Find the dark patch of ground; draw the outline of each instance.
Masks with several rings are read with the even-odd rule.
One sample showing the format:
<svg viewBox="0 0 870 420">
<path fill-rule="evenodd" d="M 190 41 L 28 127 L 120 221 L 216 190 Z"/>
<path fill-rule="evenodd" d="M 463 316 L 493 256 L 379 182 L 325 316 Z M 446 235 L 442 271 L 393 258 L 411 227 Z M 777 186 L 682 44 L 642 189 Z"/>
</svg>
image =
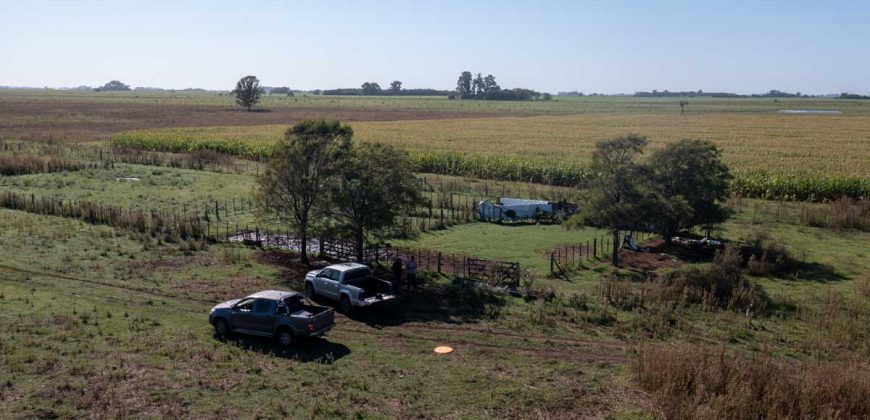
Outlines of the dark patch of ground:
<svg viewBox="0 0 870 420">
<path fill-rule="evenodd" d="M 249 112 L 233 107 L 209 105 L 150 103 L 144 99 L 137 103 L 82 101 L 63 99 L 54 100 L 43 98 L 36 100 L 25 97 L 0 97 L 0 140 L 15 141 L 36 141 L 57 143 L 70 142 L 85 142 L 107 140 L 114 134 L 125 130 L 170 127 L 237 126 L 276 124 L 291 124 L 306 119 L 337 119 L 343 121 L 384 121 L 470 118 L 496 115 L 492 113 L 479 112 L 414 109 L 356 109 L 308 107 L 271 109 L 266 112 Z M 501 113 L 497 116 L 528 115 L 524 113 Z"/>
</svg>

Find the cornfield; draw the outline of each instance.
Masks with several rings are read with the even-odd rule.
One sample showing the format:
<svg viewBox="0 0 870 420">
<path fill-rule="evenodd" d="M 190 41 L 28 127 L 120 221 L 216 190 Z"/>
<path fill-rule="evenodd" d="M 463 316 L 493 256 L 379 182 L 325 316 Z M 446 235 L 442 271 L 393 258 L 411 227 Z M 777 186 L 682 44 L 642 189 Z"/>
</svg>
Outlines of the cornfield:
<svg viewBox="0 0 870 420">
<path fill-rule="evenodd" d="M 358 122 L 353 124 L 356 140 L 388 143 L 407 149 L 423 172 L 573 187 L 591 176 L 587 167 L 596 141 L 618 135 L 635 132 L 649 135 L 651 150 L 682 138 L 710 139 L 722 149 L 724 159 L 736 174 L 733 186 L 734 193 L 745 197 L 813 201 L 829 201 L 844 195 L 855 198 L 867 197 L 870 190 L 870 136 L 870 120 L 863 115 L 817 116 L 800 117 L 772 114 L 700 114 L 688 116 L 653 114 L 598 114 L 581 115 L 414 121 Z M 286 126 L 267 125 L 263 126 L 182 128 L 131 131 L 118 134 L 113 139 L 114 145 L 166 152 L 187 152 L 204 149 L 250 158 L 269 157 L 272 145 L 282 136 Z"/>
</svg>

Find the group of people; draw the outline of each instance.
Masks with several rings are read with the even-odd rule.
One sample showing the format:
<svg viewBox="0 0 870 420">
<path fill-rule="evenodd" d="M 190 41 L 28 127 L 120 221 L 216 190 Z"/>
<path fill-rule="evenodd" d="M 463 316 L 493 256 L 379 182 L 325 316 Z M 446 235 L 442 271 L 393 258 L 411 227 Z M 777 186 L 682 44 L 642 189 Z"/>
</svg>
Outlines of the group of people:
<svg viewBox="0 0 870 420">
<path fill-rule="evenodd" d="M 417 269 L 418 265 L 414 256 L 411 256 L 407 263 L 404 263 L 401 256 L 397 256 L 392 264 L 393 284 L 394 289 L 399 289 L 403 284 L 412 287 L 417 287 Z M 405 276 L 403 283 L 403 272 Z"/>
</svg>

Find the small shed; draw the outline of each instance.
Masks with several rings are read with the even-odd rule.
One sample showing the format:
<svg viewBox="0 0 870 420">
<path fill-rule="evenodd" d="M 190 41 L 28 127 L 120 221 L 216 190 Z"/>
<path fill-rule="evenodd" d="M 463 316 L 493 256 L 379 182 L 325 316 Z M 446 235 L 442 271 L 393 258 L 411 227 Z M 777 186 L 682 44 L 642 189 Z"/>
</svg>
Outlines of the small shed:
<svg viewBox="0 0 870 420">
<path fill-rule="evenodd" d="M 480 220 L 495 222 L 517 221 L 538 219 L 542 217 L 550 217 L 554 215 L 555 211 L 554 204 L 547 201 L 510 198 L 501 198 L 494 203 L 488 200 L 479 202 L 476 209 Z"/>
</svg>

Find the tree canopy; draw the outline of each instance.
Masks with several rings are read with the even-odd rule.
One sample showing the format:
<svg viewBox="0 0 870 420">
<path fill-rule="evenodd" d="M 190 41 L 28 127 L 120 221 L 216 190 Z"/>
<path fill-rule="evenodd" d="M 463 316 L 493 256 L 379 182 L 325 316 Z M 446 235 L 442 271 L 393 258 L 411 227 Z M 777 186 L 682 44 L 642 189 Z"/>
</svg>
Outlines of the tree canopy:
<svg viewBox="0 0 870 420">
<path fill-rule="evenodd" d="M 117 80 L 113 80 L 96 89 L 99 91 L 131 91 L 130 86 L 123 83 Z"/>
<path fill-rule="evenodd" d="M 374 143 L 364 143 L 354 147 L 352 153 L 342 166 L 338 182 L 334 183 L 331 193 L 332 201 L 332 214 L 341 226 L 350 233 L 354 242 L 358 260 L 362 260 L 364 245 L 367 235 L 378 234 L 381 230 L 394 224 L 396 216 L 421 203 L 421 196 L 417 189 L 412 161 L 406 152 L 389 145 Z"/>
<path fill-rule="evenodd" d="M 700 226 L 709 228 L 726 220 L 731 214 L 722 204 L 726 198 L 730 175 L 728 169 L 721 160 L 720 152 L 712 142 L 699 140 L 681 140 L 654 152 L 646 162 L 639 161 L 647 142 L 645 137 L 633 134 L 599 142 L 593 152 L 591 170 L 597 175 L 589 183 L 588 195 L 583 211 L 568 221 L 567 228 L 574 228 L 587 223 L 610 230 L 613 239 L 612 262 L 618 266 L 618 250 L 621 245 L 620 230 L 650 230 L 660 233 L 667 242 L 678 232 Z"/>
<path fill-rule="evenodd" d="M 382 89 L 378 83 L 372 82 L 366 82 L 361 85 L 363 95 L 380 95 L 383 93 Z"/>
<path fill-rule="evenodd" d="M 314 215 L 326 213 L 324 208 L 328 203 L 328 195 L 329 185 L 336 181 L 341 167 L 350 153 L 352 133 L 351 128 L 336 121 L 302 121 L 286 131 L 284 138 L 274 149 L 266 169 L 258 179 L 258 189 L 256 195 L 260 216 L 273 216 L 280 222 L 295 230 L 302 244 L 300 254 L 303 263 L 308 263 L 307 248 L 310 229 Z"/>
<path fill-rule="evenodd" d="M 652 213 L 651 221 L 655 228 L 668 243 L 677 232 L 697 226 L 709 226 L 725 222 L 731 213 L 721 205 L 727 197 L 728 186 L 731 176 L 727 167 L 721 160 L 721 153 L 711 141 L 685 139 L 678 142 L 669 144 L 662 149 L 654 151 L 646 165 L 650 190 L 657 195 L 657 208 Z"/>
<path fill-rule="evenodd" d="M 258 103 L 265 90 L 259 85 L 259 80 L 254 76 L 250 75 L 242 78 L 237 82 L 236 87 L 232 92 L 235 96 L 237 105 L 247 108 L 250 113 L 253 106 Z"/>
<path fill-rule="evenodd" d="M 611 258 L 613 265 L 618 265 L 618 251 L 621 244 L 619 231 L 635 229 L 642 223 L 647 205 L 640 181 L 643 175 L 642 167 L 637 161 L 647 143 L 647 137 L 631 134 L 599 142 L 593 151 L 591 170 L 598 175 L 591 181 L 588 198 L 582 212 L 570 220 L 567 226 L 570 228 L 580 226 L 583 222 L 607 229 L 611 232 L 613 249 Z"/>
</svg>

